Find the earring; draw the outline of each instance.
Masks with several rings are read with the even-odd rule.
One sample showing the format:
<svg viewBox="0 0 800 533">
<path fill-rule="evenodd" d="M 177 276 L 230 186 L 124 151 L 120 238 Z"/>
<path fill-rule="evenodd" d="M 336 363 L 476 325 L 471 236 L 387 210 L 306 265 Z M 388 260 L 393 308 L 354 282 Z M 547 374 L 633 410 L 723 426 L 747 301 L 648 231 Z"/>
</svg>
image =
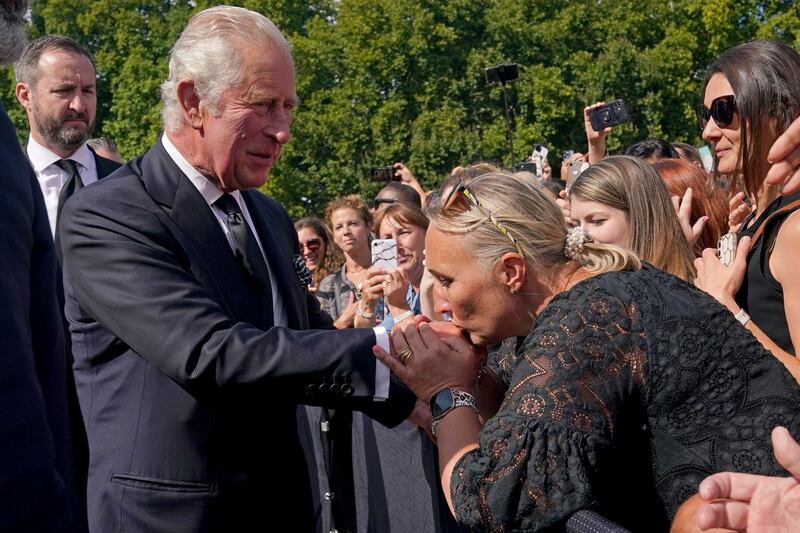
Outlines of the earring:
<svg viewBox="0 0 800 533">
<path fill-rule="evenodd" d="M 510 291 L 511 294 L 516 294 L 518 292 L 517 289 L 513 288 L 511 288 Z"/>
</svg>

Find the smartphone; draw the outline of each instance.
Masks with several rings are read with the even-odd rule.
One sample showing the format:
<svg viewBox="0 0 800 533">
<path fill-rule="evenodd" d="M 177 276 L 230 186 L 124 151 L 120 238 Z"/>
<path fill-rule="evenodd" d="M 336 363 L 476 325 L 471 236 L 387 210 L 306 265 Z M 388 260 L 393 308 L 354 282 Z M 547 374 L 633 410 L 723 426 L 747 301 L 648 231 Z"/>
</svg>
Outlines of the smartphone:
<svg viewBox="0 0 800 533">
<path fill-rule="evenodd" d="M 586 170 L 589 166 L 588 162 L 577 160 L 571 160 L 567 162 L 568 170 L 567 172 L 566 187 L 568 193 L 574 183 L 584 170 Z"/>
<path fill-rule="evenodd" d="M 568 161 L 571 160 L 574 154 L 574 150 L 566 150 L 562 152 L 562 160 Z"/>
<path fill-rule="evenodd" d="M 397 244 L 395 239 L 374 239 L 371 244 L 372 266 L 377 266 L 388 272 L 397 271 Z"/>
<path fill-rule="evenodd" d="M 720 237 L 717 244 L 717 254 L 722 264 L 728 267 L 734 260 L 736 255 L 736 251 L 738 243 L 738 239 L 736 233 L 730 232 Z"/>
<path fill-rule="evenodd" d="M 387 166 L 385 167 L 372 167 L 370 170 L 370 177 L 371 181 L 376 182 L 380 182 L 401 181 L 401 177 L 396 175 L 395 174 L 395 168 L 392 166 Z"/>
<path fill-rule="evenodd" d="M 615 126 L 627 122 L 629 119 L 627 108 L 624 99 L 618 99 L 596 108 L 589 112 L 589 116 L 592 127 L 594 131 L 601 131 L 608 127 Z"/>
<path fill-rule="evenodd" d="M 549 152 L 548 148 L 545 146 L 539 143 L 535 144 L 531 155 L 529 159 L 534 165 L 534 173 L 536 177 L 542 179 L 543 177 L 543 166 Z"/>
</svg>

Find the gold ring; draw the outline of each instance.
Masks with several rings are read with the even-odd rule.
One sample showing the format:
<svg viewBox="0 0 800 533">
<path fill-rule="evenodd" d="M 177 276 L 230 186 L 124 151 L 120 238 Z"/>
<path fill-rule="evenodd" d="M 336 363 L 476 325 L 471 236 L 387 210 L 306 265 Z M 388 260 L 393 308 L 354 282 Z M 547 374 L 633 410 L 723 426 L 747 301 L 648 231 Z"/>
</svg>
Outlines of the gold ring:
<svg viewBox="0 0 800 533">
<path fill-rule="evenodd" d="M 408 360 L 413 356 L 413 352 L 410 348 L 406 348 L 406 349 L 399 351 L 397 355 L 403 365 L 405 365 Z"/>
</svg>

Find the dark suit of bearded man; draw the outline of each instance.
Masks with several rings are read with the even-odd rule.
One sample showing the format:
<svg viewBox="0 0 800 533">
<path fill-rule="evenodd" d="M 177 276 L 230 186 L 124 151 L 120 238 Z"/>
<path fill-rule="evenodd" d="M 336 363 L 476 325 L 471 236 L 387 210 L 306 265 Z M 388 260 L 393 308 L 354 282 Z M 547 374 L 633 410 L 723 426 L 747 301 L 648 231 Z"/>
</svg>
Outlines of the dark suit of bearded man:
<svg viewBox="0 0 800 533">
<path fill-rule="evenodd" d="M 310 532 L 314 523 L 308 474 L 297 431 L 296 406 L 307 403 L 362 410 L 391 426 L 408 417 L 415 401 L 408 391 L 390 385 L 388 368 L 377 365 L 371 347 L 386 340 L 381 329 L 328 330 L 333 324 L 301 282 L 293 261 L 299 250 L 296 233 L 286 212 L 278 203 L 257 191 L 288 138 L 291 111 L 296 99 L 289 45 L 266 17 L 241 8 L 222 6 L 196 14 L 173 48 L 169 79 L 162 88 L 165 95 L 165 133 L 152 149 L 93 186 L 78 191 L 65 205 L 60 228 L 67 295 L 67 315 L 72 329 L 74 372 L 90 448 L 88 495 L 89 528 L 93 531 L 223 531 L 270 530 L 277 527 Z M 184 74 L 179 56 L 195 53 L 203 43 L 229 43 L 233 57 L 220 53 L 243 77 L 213 102 L 207 95 L 199 68 Z M 255 280 L 245 266 L 252 265 L 260 248 L 270 275 Z M 244 221 L 258 246 L 254 256 L 238 240 Z M 226 198 L 239 213 L 223 211 L 219 203 Z"/>
</svg>

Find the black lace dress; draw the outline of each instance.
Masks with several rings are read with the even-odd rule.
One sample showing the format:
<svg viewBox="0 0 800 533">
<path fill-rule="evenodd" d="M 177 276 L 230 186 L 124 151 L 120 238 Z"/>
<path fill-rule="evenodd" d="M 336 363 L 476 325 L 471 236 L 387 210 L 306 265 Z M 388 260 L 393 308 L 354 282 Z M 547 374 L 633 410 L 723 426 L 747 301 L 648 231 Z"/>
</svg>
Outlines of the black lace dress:
<svg viewBox="0 0 800 533">
<path fill-rule="evenodd" d="M 680 503 L 696 492 L 699 482 L 710 473 L 727 470 L 786 475 L 771 453 L 770 432 L 777 425 L 785 425 L 796 438 L 800 433 L 800 389 L 782 365 L 720 304 L 682 280 L 646 265 L 641 270 L 603 274 L 584 281 L 554 298 L 539 316 L 528 338 L 504 344 L 492 365 L 509 387 L 499 413 L 485 423 L 479 437 L 480 448 L 465 455 L 456 465 L 450 484 L 458 521 L 472 530 L 511 531 L 563 530 L 563 522 L 578 509 L 591 508 L 633 531 L 666 531 Z"/>
</svg>

